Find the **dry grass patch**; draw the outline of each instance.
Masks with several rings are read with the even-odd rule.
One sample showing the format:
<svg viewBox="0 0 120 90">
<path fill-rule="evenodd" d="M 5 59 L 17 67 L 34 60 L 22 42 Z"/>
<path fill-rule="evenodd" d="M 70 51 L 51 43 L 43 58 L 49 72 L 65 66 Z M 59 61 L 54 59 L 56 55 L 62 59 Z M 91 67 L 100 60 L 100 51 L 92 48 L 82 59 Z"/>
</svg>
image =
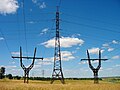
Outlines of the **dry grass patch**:
<svg viewBox="0 0 120 90">
<path fill-rule="evenodd" d="M 101 81 L 100 80 L 100 84 L 93 84 L 93 81 L 87 80 L 66 80 L 66 84 L 62 85 L 64 84 L 62 84 L 58 81 L 57 80 L 54 84 L 50 84 L 50 82 L 48 81 L 31 81 L 31 79 L 29 84 L 25 84 L 24 85 L 23 80 L 0 80 L 0 90 L 120 90 L 120 83 L 112 83 Z"/>
</svg>

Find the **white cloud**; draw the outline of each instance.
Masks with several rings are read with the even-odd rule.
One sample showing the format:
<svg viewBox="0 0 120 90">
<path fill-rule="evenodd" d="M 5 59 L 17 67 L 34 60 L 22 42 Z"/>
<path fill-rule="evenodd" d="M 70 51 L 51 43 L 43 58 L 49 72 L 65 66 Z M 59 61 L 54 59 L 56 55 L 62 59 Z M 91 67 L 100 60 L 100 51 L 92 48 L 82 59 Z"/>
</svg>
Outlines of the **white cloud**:
<svg viewBox="0 0 120 90">
<path fill-rule="evenodd" d="M 81 47 L 77 47 L 76 50 L 79 50 L 80 48 Z"/>
<path fill-rule="evenodd" d="M 111 48 L 111 45 L 115 44 L 119 44 L 120 42 L 115 40 L 111 40 L 113 41 L 106 43 L 102 45 L 104 47 L 101 47 L 109 50 L 107 51 L 113 51 L 115 49 Z"/>
<path fill-rule="evenodd" d="M 37 3 L 37 0 L 32 0 L 33 3 Z"/>
<path fill-rule="evenodd" d="M 113 55 L 112 59 L 120 59 L 120 56 L 118 55 L 114 56 Z"/>
<path fill-rule="evenodd" d="M 14 56 L 19 56 L 20 54 L 20 52 L 12 52 L 10 53 Z"/>
<path fill-rule="evenodd" d="M 72 37 L 76 37 L 81 36 L 80 34 L 73 34 Z"/>
<path fill-rule="evenodd" d="M 4 15 L 8 14 L 12 14 L 16 13 L 17 9 L 19 8 L 18 3 L 18 1 L 16 0 L 0 0 L 0 14 L 4 14 Z"/>
<path fill-rule="evenodd" d="M 110 69 L 112 71 L 113 68 L 108 68 L 104 69 L 109 71 Z"/>
<path fill-rule="evenodd" d="M 32 0 L 33 3 L 41 9 L 47 8 L 46 7 L 46 3 L 44 2 L 38 2 L 38 0 Z"/>
<path fill-rule="evenodd" d="M 7 68 L 12 68 L 10 69 L 15 68 L 18 66 L 4 66 Z"/>
<path fill-rule="evenodd" d="M 41 35 L 46 34 L 49 29 L 50 28 L 44 28 L 40 34 Z"/>
<path fill-rule="evenodd" d="M 116 64 L 118 65 L 115 65 L 115 67 L 120 67 L 120 64 Z"/>
<path fill-rule="evenodd" d="M 53 61 L 54 59 L 54 57 L 50 57 L 48 58 L 44 58 L 44 61 Z"/>
<path fill-rule="evenodd" d="M 0 37 L 0 41 L 3 40 L 5 39 L 2 37 Z"/>
<path fill-rule="evenodd" d="M 53 64 L 52 60 L 53 62 L 53 58 L 50 62 L 50 60 L 48 61 L 44 60 L 43 62 L 41 61 L 36 64 L 43 66 L 41 65 L 49 65 Z"/>
<path fill-rule="evenodd" d="M 103 47 L 104 48 L 109 49 L 108 52 L 110 49 L 110 45 L 115 44 L 119 44 L 120 42 L 115 40 L 112 41 L 107 43 L 106 43 L 102 45 Z"/>
<path fill-rule="evenodd" d="M 10 63 L 15 64 L 14 60 L 13 62 Z"/>
<path fill-rule="evenodd" d="M 74 60 L 75 58 L 71 52 L 67 51 L 61 51 L 61 60 L 64 61 Z M 47 57 L 49 58 L 45 58 L 44 57 L 43 62 L 41 60 L 37 60 L 37 64 L 49 65 L 53 64 L 54 60 L 54 57 Z"/>
<path fill-rule="evenodd" d="M 110 44 L 106 43 L 101 46 L 105 47 L 109 47 L 109 45 Z"/>
<path fill-rule="evenodd" d="M 53 63 L 51 62 L 43 62 L 43 65 L 51 65 Z"/>
<path fill-rule="evenodd" d="M 62 60 L 65 61 L 67 61 L 75 59 L 75 58 L 71 52 L 67 51 L 61 51 Z"/>
<path fill-rule="evenodd" d="M 114 50 L 114 48 L 111 48 L 109 44 L 107 43 L 106 43 L 102 45 L 104 47 L 101 47 L 107 49 L 108 52 L 110 52 Z"/>
<path fill-rule="evenodd" d="M 99 60 L 94 60 L 96 61 L 91 61 L 92 64 L 99 63 Z"/>
<path fill-rule="evenodd" d="M 37 69 L 41 68 L 41 65 L 34 65 L 33 69 Z"/>
<path fill-rule="evenodd" d="M 36 64 L 39 65 L 49 65 L 53 64 L 54 58 L 55 57 L 47 57 L 49 58 L 44 58 L 43 61 L 39 60 L 35 60 L 37 61 Z"/>
<path fill-rule="evenodd" d="M 118 44 L 119 42 L 115 40 L 113 40 L 112 43 L 114 44 Z"/>
<path fill-rule="evenodd" d="M 92 49 L 88 49 L 89 53 L 94 54 L 98 54 L 100 49 L 98 48 L 90 48 Z M 104 50 L 101 50 L 101 52 L 102 54 Z"/>
<path fill-rule="evenodd" d="M 73 38 L 69 37 L 62 37 L 61 39 L 60 37 L 61 47 L 67 48 L 70 47 L 77 45 L 81 46 L 84 42 L 82 39 L 71 37 Z M 41 44 L 48 48 L 56 46 L 55 45 L 55 38 L 51 39 Z"/>
<path fill-rule="evenodd" d="M 114 48 L 108 48 L 109 53 L 110 52 L 114 50 Z"/>
<path fill-rule="evenodd" d="M 99 63 L 99 60 L 96 60 L 92 61 L 91 59 L 91 64 L 95 64 Z M 88 63 L 87 59 L 86 61 L 82 61 L 78 64 L 88 64 Z"/>
<path fill-rule="evenodd" d="M 88 64 L 88 61 L 82 61 L 78 64 Z"/>
<path fill-rule="evenodd" d="M 34 21 L 30 21 L 26 23 L 32 24 L 36 23 Z"/>
<path fill-rule="evenodd" d="M 8 69 L 12 69 L 18 67 L 14 65 L 15 66 L 9 66 L 1 65 L 0 67 L 4 67 Z"/>
<path fill-rule="evenodd" d="M 72 55 L 73 54 L 77 53 L 77 50 L 73 50 L 75 51 L 72 51 Z"/>
<path fill-rule="evenodd" d="M 46 6 L 45 2 L 42 2 L 41 6 L 40 4 L 39 7 L 41 9 L 46 8 Z"/>
<path fill-rule="evenodd" d="M 104 56 L 103 58 L 108 58 L 108 56 Z"/>
</svg>

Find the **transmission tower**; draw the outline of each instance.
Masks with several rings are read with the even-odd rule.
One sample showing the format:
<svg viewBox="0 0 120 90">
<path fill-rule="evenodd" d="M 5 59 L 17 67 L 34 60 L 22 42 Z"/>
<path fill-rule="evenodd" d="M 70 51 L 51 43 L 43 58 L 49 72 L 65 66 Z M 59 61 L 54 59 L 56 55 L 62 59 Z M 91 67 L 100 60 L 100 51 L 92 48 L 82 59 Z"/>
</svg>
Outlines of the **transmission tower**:
<svg viewBox="0 0 120 90">
<path fill-rule="evenodd" d="M 22 48 L 20 46 L 20 57 L 16 57 L 12 56 L 12 58 L 20 58 L 20 65 L 24 71 L 24 83 L 28 83 L 29 77 L 29 73 L 31 69 L 32 69 L 34 65 L 35 59 L 42 59 L 43 61 L 43 58 L 41 58 L 35 57 L 36 53 L 36 47 L 34 53 L 34 57 L 23 57 L 22 55 Z M 33 60 L 30 66 L 29 67 L 25 67 L 25 66 L 22 61 L 23 58 L 26 59 L 33 59 Z"/>
<path fill-rule="evenodd" d="M 90 59 L 89 51 L 87 49 L 87 53 L 88 59 L 81 59 L 81 61 L 86 60 L 88 60 L 89 66 L 92 71 L 93 71 L 94 75 L 94 83 L 97 84 L 99 83 L 98 78 L 99 80 L 98 76 L 98 72 L 101 66 L 101 61 L 103 60 L 104 61 L 109 59 L 101 59 L 101 51 L 99 49 L 99 59 L 94 59 Z M 92 60 L 92 61 L 99 60 L 99 63 L 97 67 L 96 68 L 92 66 L 91 61 Z"/>
<path fill-rule="evenodd" d="M 45 70 L 42 70 L 42 78 L 44 78 Z"/>
<path fill-rule="evenodd" d="M 56 16 L 56 33 L 55 42 L 55 46 L 54 59 L 54 64 L 52 76 L 51 85 L 54 81 L 55 80 L 60 80 L 62 84 L 63 83 L 64 84 L 65 83 L 62 70 L 61 61 L 61 57 L 60 44 L 60 40 L 59 27 L 59 19 L 60 21 L 59 16 L 59 7 L 57 7 Z"/>
</svg>

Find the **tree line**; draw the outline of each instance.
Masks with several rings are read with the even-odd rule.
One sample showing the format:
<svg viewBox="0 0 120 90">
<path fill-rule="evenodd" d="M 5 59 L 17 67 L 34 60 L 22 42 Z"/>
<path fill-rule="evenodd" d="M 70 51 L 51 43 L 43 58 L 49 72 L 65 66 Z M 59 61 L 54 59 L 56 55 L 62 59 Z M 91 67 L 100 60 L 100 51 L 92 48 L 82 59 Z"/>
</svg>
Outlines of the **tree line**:
<svg viewBox="0 0 120 90">
<path fill-rule="evenodd" d="M 9 74 L 5 75 L 5 67 L 1 67 L 0 70 L 0 79 L 6 78 L 11 79 L 15 79 L 20 80 L 24 78 L 20 76 L 14 76 L 11 74 Z M 45 77 L 29 77 L 30 80 L 39 80 L 48 81 L 52 79 L 49 77 L 43 78 Z M 65 80 L 94 80 L 94 78 L 65 78 Z M 99 78 L 99 80 L 102 80 L 102 78 Z"/>
</svg>

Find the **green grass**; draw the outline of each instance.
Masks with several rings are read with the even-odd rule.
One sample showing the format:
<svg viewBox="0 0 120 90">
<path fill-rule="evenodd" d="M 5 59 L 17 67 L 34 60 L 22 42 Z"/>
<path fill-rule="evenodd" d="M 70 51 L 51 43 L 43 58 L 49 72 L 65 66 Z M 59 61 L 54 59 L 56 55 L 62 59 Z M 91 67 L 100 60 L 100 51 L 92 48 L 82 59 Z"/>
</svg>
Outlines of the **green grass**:
<svg viewBox="0 0 120 90">
<path fill-rule="evenodd" d="M 67 83 L 65 84 L 64 85 L 59 82 L 61 81 L 56 81 L 52 84 L 51 85 L 49 81 L 35 81 L 31 80 L 30 79 L 29 84 L 25 84 L 24 85 L 23 80 L 10 80 L 6 79 L 4 80 L 0 80 L 0 90 L 120 90 L 120 83 L 113 83 L 105 81 L 100 81 L 100 83 L 99 84 L 95 84 L 94 85 L 93 80 L 68 80 L 64 81 Z"/>
</svg>

